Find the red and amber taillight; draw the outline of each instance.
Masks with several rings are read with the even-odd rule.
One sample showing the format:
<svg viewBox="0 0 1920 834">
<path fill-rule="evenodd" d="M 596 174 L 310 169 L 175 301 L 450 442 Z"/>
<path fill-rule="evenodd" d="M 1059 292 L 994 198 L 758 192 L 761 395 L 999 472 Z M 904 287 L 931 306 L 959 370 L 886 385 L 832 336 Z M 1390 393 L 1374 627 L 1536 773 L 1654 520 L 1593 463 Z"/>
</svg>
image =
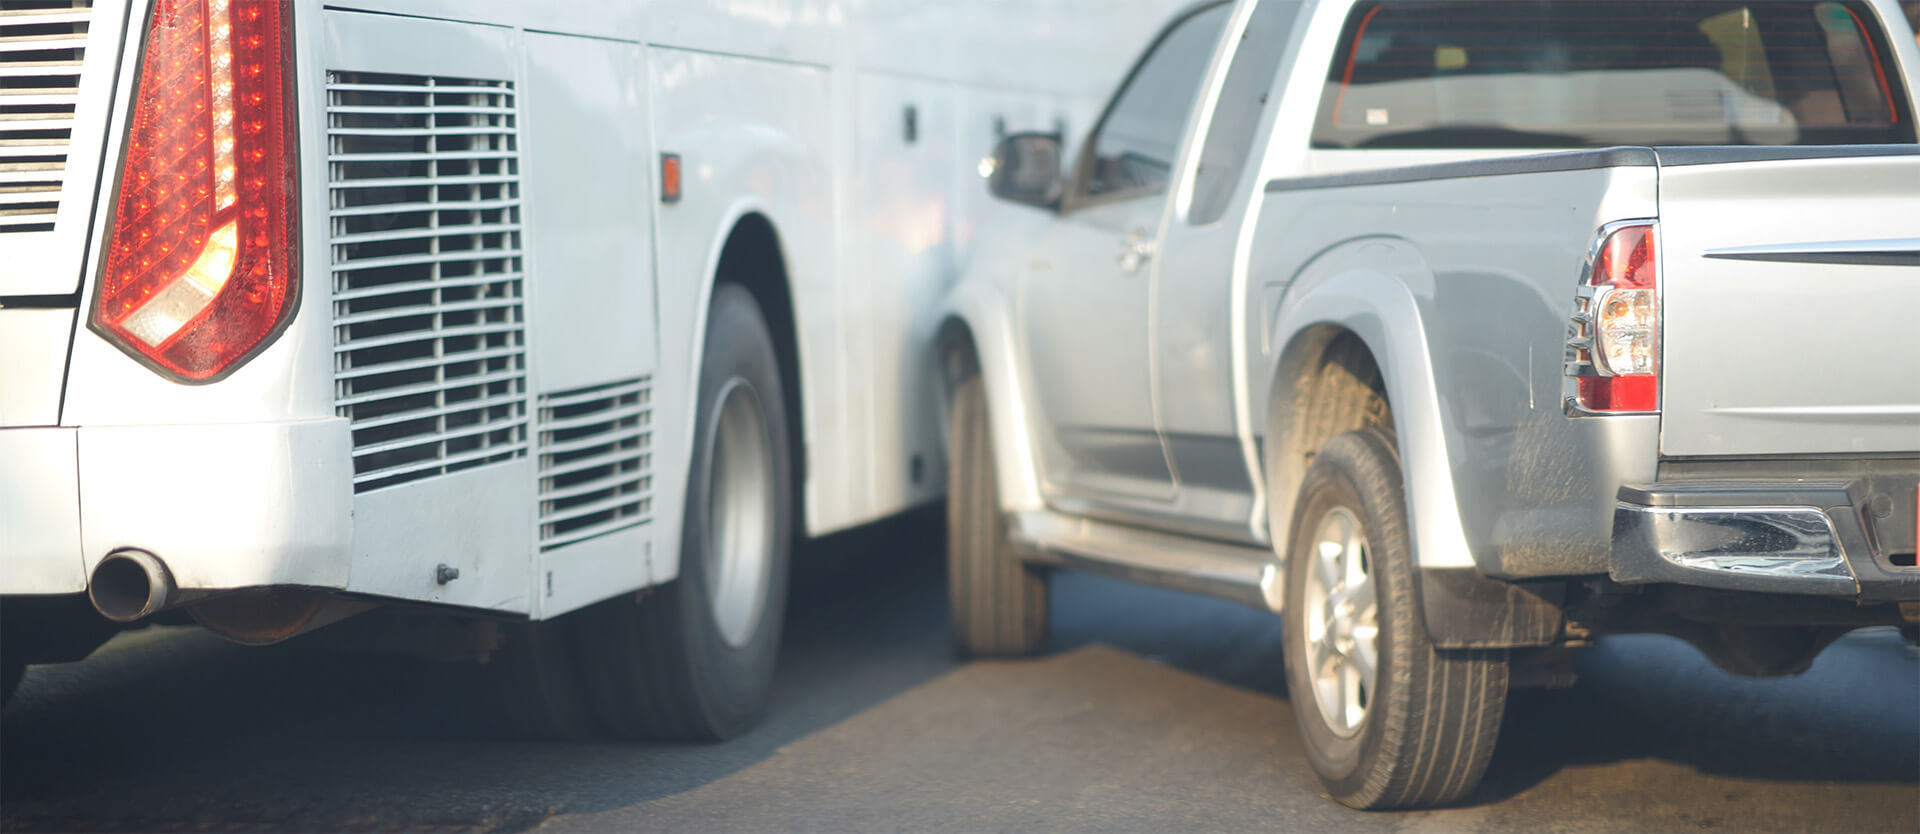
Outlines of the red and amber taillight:
<svg viewBox="0 0 1920 834">
<path fill-rule="evenodd" d="M 91 327 L 139 359 L 182 381 L 205 382 L 222 377 L 269 343 L 297 307 L 298 250 L 296 156 L 292 114 L 292 62 L 288 4 L 277 0 L 155 0 L 149 22 L 103 269 L 91 313 Z"/>
<path fill-rule="evenodd" d="M 1660 361 L 1660 313 L 1655 222 L 1648 220 L 1611 224 L 1603 229 L 1578 295 L 1582 304 L 1575 314 L 1574 356 L 1568 371 L 1577 378 L 1578 407 L 1591 412 L 1648 412 L 1657 411 Z"/>
</svg>

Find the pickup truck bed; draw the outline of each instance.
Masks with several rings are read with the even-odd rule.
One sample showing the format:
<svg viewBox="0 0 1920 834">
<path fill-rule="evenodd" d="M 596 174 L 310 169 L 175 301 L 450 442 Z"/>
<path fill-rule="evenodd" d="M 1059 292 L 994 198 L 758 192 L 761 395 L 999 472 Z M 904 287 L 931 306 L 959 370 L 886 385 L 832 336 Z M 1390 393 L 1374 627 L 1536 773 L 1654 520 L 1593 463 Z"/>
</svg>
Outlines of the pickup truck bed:
<svg viewBox="0 0 1920 834">
<path fill-rule="evenodd" d="M 1446 566 L 1439 553 L 1464 550 L 1480 572 L 1509 579 L 1605 573 L 1621 579 L 1890 599 L 1920 591 L 1920 575 L 1899 570 L 1913 564 L 1916 483 L 1920 483 L 1920 376 L 1910 372 L 1920 333 L 1905 321 L 1920 304 L 1920 247 L 1907 222 L 1920 180 L 1920 155 L 1908 146 L 1867 146 L 1808 149 L 1617 148 L 1273 180 L 1255 230 L 1254 273 L 1300 276 L 1281 284 L 1283 298 L 1330 271 L 1395 270 L 1410 278 L 1438 400 L 1435 480 L 1450 479 L 1464 545 L 1439 530 L 1422 530 L 1423 565 Z M 1571 337 L 1568 262 L 1609 218 L 1656 220 L 1660 255 L 1661 361 L 1658 411 L 1583 420 L 1562 361 Z M 1844 516 L 1817 547 L 1770 532 L 1790 554 L 1825 554 L 1789 570 L 1711 560 L 1655 569 L 1637 548 L 1619 554 L 1635 564 L 1614 571 L 1616 506 L 1736 507 L 1808 478 L 1826 478 L 1827 491 L 1795 502 Z M 1718 495 L 1692 483 L 1705 480 L 1727 485 Z M 1327 245 L 1359 228 L 1371 233 Z M 1732 577 L 1708 571 L 1724 562 Z"/>
</svg>

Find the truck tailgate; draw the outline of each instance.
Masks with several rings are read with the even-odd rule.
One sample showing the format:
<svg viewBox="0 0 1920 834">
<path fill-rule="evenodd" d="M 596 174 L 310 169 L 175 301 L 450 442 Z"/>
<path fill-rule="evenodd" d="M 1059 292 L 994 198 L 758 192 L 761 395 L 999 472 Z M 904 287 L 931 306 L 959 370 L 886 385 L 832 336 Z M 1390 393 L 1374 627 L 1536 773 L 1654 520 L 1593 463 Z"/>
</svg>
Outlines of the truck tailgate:
<svg viewBox="0 0 1920 834">
<path fill-rule="evenodd" d="M 1668 456 L 1920 451 L 1920 154 L 1671 165 L 1663 154 L 1659 183 L 1663 347 L 1661 453 Z"/>
</svg>

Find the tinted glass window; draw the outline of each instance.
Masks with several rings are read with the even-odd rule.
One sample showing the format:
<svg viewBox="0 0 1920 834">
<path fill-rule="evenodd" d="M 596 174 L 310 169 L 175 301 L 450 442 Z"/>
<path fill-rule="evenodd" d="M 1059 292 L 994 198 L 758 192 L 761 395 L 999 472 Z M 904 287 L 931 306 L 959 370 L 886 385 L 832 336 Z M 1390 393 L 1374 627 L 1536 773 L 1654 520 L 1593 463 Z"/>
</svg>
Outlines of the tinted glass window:
<svg viewBox="0 0 1920 834">
<path fill-rule="evenodd" d="M 1270 89 L 1300 4 L 1287 0 L 1262 0 L 1253 12 L 1235 50 L 1207 132 L 1196 173 L 1188 222 L 1205 225 L 1219 219 L 1226 210 L 1252 149 L 1255 132 L 1268 103 Z"/>
<path fill-rule="evenodd" d="M 1811 144 L 1912 142 L 1914 136 L 1887 44 L 1868 6 L 1855 2 L 1536 2 L 1505 3 L 1389 2 L 1356 6 L 1330 74 L 1314 135 L 1315 147 L 1457 148 L 1701 144 Z"/>
<path fill-rule="evenodd" d="M 1147 195 L 1164 191 L 1202 76 L 1216 46 L 1230 8 L 1224 5 L 1208 8 L 1177 23 L 1154 47 L 1116 98 L 1091 141 L 1091 167 L 1085 193 L 1095 196 L 1124 192 Z"/>
</svg>

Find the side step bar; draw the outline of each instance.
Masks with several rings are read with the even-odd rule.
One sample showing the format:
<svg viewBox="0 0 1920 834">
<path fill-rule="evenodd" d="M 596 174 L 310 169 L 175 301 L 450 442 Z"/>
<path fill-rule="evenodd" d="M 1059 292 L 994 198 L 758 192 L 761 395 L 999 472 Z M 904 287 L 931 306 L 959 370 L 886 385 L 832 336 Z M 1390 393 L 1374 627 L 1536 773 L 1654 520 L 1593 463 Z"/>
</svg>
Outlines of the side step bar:
<svg viewBox="0 0 1920 834">
<path fill-rule="evenodd" d="M 1208 595 L 1279 613 L 1284 601 L 1284 569 L 1270 549 L 1210 542 L 1046 511 L 1016 513 L 1009 517 L 1011 544 L 1029 562 L 1092 572 L 1138 583 Z"/>
</svg>

